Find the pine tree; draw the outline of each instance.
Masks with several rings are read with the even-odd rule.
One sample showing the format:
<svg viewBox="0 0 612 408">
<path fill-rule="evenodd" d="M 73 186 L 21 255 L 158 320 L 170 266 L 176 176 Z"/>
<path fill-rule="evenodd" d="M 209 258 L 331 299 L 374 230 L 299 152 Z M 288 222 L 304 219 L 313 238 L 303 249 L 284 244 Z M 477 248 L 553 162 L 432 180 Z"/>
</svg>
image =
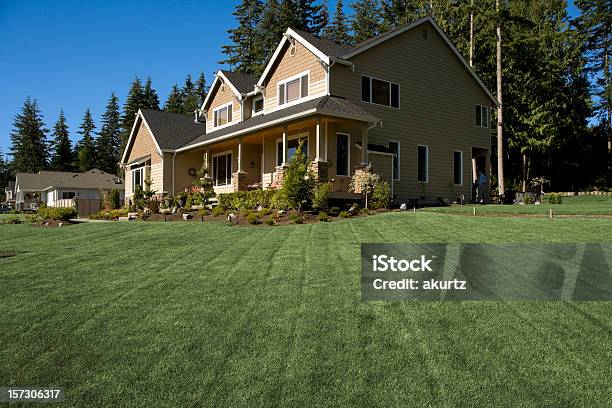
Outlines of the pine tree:
<svg viewBox="0 0 612 408">
<path fill-rule="evenodd" d="M 279 9 L 280 7 L 277 0 L 267 0 L 264 7 L 264 12 L 258 28 L 260 34 L 260 38 L 262 50 L 261 59 L 254 74 L 259 75 L 263 72 L 268 61 L 271 57 L 282 37 L 282 35 L 286 27 L 283 29 L 279 23 Z"/>
<path fill-rule="evenodd" d="M 181 112 L 185 114 L 193 114 L 200 106 L 198 105 L 199 97 L 195 86 L 192 80 L 191 75 L 187 75 L 184 86 L 181 91 L 181 94 L 183 103 L 182 107 Z"/>
<path fill-rule="evenodd" d="M 205 74 L 202 72 L 198 78 L 196 82 L 196 93 L 198 96 L 198 108 L 202 108 L 201 107 L 205 99 L 208 92 L 208 89 L 205 77 Z"/>
<path fill-rule="evenodd" d="M 82 137 L 76 146 L 76 167 L 78 171 L 83 172 L 93 169 L 96 165 L 96 156 L 94 139 L 93 134 L 94 136 L 95 125 L 89 108 L 87 108 L 81 125 L 78 132 Z"/>
<path fill-rule="evenodd" d="M 377 0 L 358 0 L 350 4 L 354 11 L 351 25 L 352 25 L 354 41 L 357 43 L 370 39 L 380 34 L 381 30 L 380 6 Z"/>
<path fill-rule="evenodd" d="M 223 52 L 228 58 L 219 62 L 223 64 L 228 63 L 232 70 L 247 74 L 255 74 L 262 58 L 262 51 L 260 33 L 257 29 L 260 22 L 263 5 L 261 0 L 244 0 L 237 5 L 233 14 L 236 18 L 238 26 L 229 30 L 231 45 L 223 46 Z"/>
<path fill-rule="evenodd" d="M 319 5 L 315 7 L 317 7 L 311 18 L 310 27 L 310 31 L 314 34 L 320 37 L 325 37 L 327 31 L 329 27 L 329 11 L 328 7 L 327 0 L 323 0 L 323 2 Z"/>
<path fill-rule="evenodd" d="M 296 23 L 292 27 L 318 35 L 324 27 L 322 20 L 321 11 L 324 5 L 320 4 L 316 5 L 314 0 L 294 0 L 295 7 Z"/>
<path fill-rule="evenodd" d="M 25 172 L 34 173 L 47 168 L 48 162 L 48 158 L 46 134 L 48 131 L 45 127 L 36 99 L 32 100 L 28 96 L 19 115 L 16 115 L 13 124 L 14 128 L 10 135 L 11 139 L 11 155 L 13 156 L 12 167 L 15 172 Z"/>
<path fill-rule="evenodd" d="M 139 109 L 144 106 L 144 93 L 140 79 L 136 76 L 130 87 L 123 109 L 123 113 L 121 119 L 121 125 L 122 129 L 121 138 L 122 143 L 121 146 L 121 152 L 125 149 L 126 144 L 133 126 L 136 115 Z"/>
<path fill-rule="evenodd" d="M 152 82 L 150 77 L 147 77 L 143 91 L 142 99 L 143 99 L 142 103 L 142 107 L 152 109 L 159 110 L 159 99 L 156 91 L 152 87 Z"/>
<path fill-rule="evenodd" d="M 164 106 L 164 110 L 168 112 L 181 113 L 183 108 L 183 98 L 181 92 L 176 84 L 174 84 L 166 102 Z"/>
<path fill-rule="evenodd" d="M 351 44 L 352 40 L 349 34 L 349 32 L 346 15 L 344 13 L 342 0 L 338 0 L 336 4 L 336 8 L 333 21 L 329 26 L 327 37 L 336 42 L 342 44 Z"/>
<path fill-rule="evenodd" d="M 106 105 L 106 108 L 101 120 L 102 126 L 95 143 L 97 155 L 97 168 L 111 174 L 118 174 L 118 163 L 120 159 L 121 137 L 121 122 L 118 99 L 114 91 Z"/>
<path fill-rule="evenodd" d="M 12 177 L 9 164 L 5 158 L 1 148 L 0 149 L 0 201 L 6 200 L 6 197 L 4 195 L 4 187 L 6 187 Z"/>
<path fill-rule="evenodd" d="M 72 171 L 72 167 L 74 162 L 74 157 L 65 116 L 64 111 L 60 109 L 60 113 L 57 121 L 54 126 L 52 135 L 53 139 L 51 143 L 52 148 L 51 165 L 51 169 L 58 171 L 62 171 L 67 172 Z"/>
<path fill-rule="evenodd" d="M 300 22 L 300 11 L 298 10 L 298 6 L 295 0 L 281 0 L 278 10 L 278 20 L 279 28 L 284 32 L 288 28 L 294 28 L 301 29 L 305 28 L 305 23 Z M 281 41 L 278 38 L 277 41 Z"/>
</svg>

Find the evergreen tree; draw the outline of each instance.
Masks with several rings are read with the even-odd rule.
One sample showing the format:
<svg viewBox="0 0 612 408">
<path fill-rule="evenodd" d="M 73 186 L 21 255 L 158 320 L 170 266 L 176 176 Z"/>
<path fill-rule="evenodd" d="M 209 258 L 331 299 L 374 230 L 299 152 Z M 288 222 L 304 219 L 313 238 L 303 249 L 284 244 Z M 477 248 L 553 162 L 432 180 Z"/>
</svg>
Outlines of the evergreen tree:
<svg viewBox="0 0 612 408">
<path fill-rule="evenodd" d="M 338 0 L 336 4 L 336 10 L 335 10 L 333 22 L 329 25 L 329 29 L 326 36 L 330 39 L 338 43 L 343 44 L 351 44 L 352 40 L 350 36 L 346 16 L 343 9 L 343 4 L 342 0 Z"/>
<path fill-rule="evenodd" d="M 4 189 L 8 184 L 12 177 L 9 164 L 5 158 L 1 148 L 0 149 L 0 201 L 6 200 L 4 193 Z"/>
<path fill-rule="evenodd" d="M 199 96 L 195 85 L 192 80 L 191 75 L 187 75 L 184 86 L 181 91 L 181 94 L 183 103 L 182 107 L 181 112 L 185 114 L 193 114 L 195 110 L 200 107 L 198 104 L 199 100 Z"/>
<path fill-rule="evenodd" d="M 198 78 L 196 82 L 196 93 L 198 96 L 198 108 L 202 108 L 201 107 L 206 97 L 208 90 L 208 89 L 204 73 L 202 72 Z"/>
<path fill-rule="evenodd" d="M 262 51 L 261 59 L 256 70 L 255 74 L 260 75 L 263 71 L 268 61 L 271 57 L 282 37 L 284 30 L 279 23 L 279 9 L 280 7 L 277 0 L 267 0 L 265 4 L 263 15 L 258 28 L 261 43 Z"/>
<path fill-rule="evenodd" d="M 374 37 L 380 34 L 381 28 L 380 6 L 377 0 L 358 0 L 350 4 L 354 11 L 354 14 L 352 20 L 352 26 L 354 41 L 358 43 Z"/>
<path fill-rule="evenodd" d="M 111 174 L 118 174 L 118 162 L 120 161 L 121 135 L 121 122 L 118 99 L 114 91 L 106 105 L 106 108 L 101 120 L 102 126 L 96 141 L 97 161 L 97 167 L 101 170 Z"/>
<path fill-rule="evenodd" d="M 298 8 L 297 2 L 294 0 L 281 0 L 278 10 L 278 14 L 277 21 L 282 33 L 288 28 L 296 28 L 301 29 L 305 28 L 306 23 L 300 21 L 300 11 Z M 277 43 L 281 39 L 277 38 Z"/>
<path fill-rule="evenodd" d="M 142 103 L 142 107 L 152 109 L 159 110 L 159 99 L 156 91 L 152 87 L 152 82 L 150 77 L 147 77 L 143 91 L 142 99 L 143 99 Z"/>
<path fill-rule="evenodd" d="M 65 116 L 64 111 L 60 109 L 60 113 L 57 121 L 54 126 L 52 135 L 53 139 L 51 143 L 52 148 L 51 165 L 51 169 L 58 171 L 62 171 L 67 172 L 72 171 L 73 162 L 74 162 L 73 152 L 69 135 L 68 127 Z"/>
<path fill-rule="evenodd" d="M 48 164 L 48 159 L 46 133 L 49 131 L 45 127 L 36 99 L 32 100 L 28 96 L 19 115 L 16 115 L 13 124 L 14 128 L 10 135 L 11 139 L 11 155 L 13 156 L 12 167 L 15 172 L 27 172 L 34 173 L 47 168 Z"/>
<path fill-rule="evenodd" d="M 136 115 L 141 107 L 144 107 L 144 91 L 140 79 L 136 76 L 130 87 L 123 109 L 123 112 L 121 120 L 122 133 L 121 134 L 121 152 L 125 149 L 126 144 L 133 126 Z"/>
<path fill-rule="evenodd" d="M 320 37 L 325 37 L 329 26 L 329 12 L 328 7 L 327 0 L 323 0 L 323 2 L 319 5 L 317 7 L 311 18 L 310 27 L 310 31 L 314 34 Z"/>
<path fill-rule="evenodd" d="M 238 26 L 229 30 L 231 45 L 223 46 L 223 52 L 228 58 L 219 62 L 223 64 L 228 63 L 233 71 L 249 74 L 255 74 L 262 58 L 262 51 L 260 33 L 257 29 L 260 22 L 263 5 L 261 0 L 244 0 L 237 5 L 233 14 L 236 18 Z"/>
<path fill-rule="evenodd" d="M 82 137 L 76 146 L 76 167 L 78 171 L 83 172 L 93 169 L 96 165 L 96 156 L 94 139 L 93 134 L 94 136 L 95 125 L 89 108 L 87 108 L 81 125 L 78 132 Z"/>
<path fill-rule="evenodd" d="M 164 106 L 164 110 L 168 112 L 181 113 L 183 109 L 183 98 L 181 92 L 176 84 L 174 84 L 166 102 Z"/>
<path fill-rule="evenodd" d="M 325 12 L 321 11 L 324 9 L 323 4 L 315 4 L 315 0 L 294 0 L 295 6 L 296 24 L 291 28 L 295 28 L 312 33 L 316 35 L 320 34 L 327 24 L 321 20 L 325 19 L 326 5 L 325 3 Z"/>
</svg>

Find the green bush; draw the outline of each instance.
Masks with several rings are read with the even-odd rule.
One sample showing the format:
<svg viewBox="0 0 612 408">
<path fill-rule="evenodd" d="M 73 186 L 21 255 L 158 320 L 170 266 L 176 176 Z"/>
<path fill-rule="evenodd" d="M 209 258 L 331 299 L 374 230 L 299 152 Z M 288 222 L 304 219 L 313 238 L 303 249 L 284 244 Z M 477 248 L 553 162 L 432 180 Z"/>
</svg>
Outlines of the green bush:
<svg viewBox="0 0 612 408">
<path fill-rule="evenodd" d="M 22 222 L 22 220 L 18 215 L 14 214 L 9 215 L 11 216 L 6 217 L 3 221 L 3 223 L 8 224 L 21 224 Z"/>
<path fill-rule="evenodd" d="M 328 204 L 329 198 L 330 188 L 329 184 L 325 183 L 318 183 L 314 189 L 312 200 L 312 208 L 318 210 L 323 211 L 328 209 Z"/>
<path fill-rule="evenodd" d="M 113 189 L 108 192 L 108 205 L 110 210 L 120 209 L 120 194 L 118 190 L 117 189 Z"/>
<path fill-rule="evenodd" d="M 318 217 L 319 221 L 324 222 L 328 221 L 328 217 L 327 213 L 323 212 L 320 212 L 318 215 Z"/>
<path fill-rule="evenodd" d="M 289 219 L 291 223 L 296 224 L 302 224 L 304 220 L 302 216 L 296 213 L 292 213 L 289 215 Z"/>
<path fill-rule="evenodd" d="M 558 193 L 550 193 L 547 195 L 548 203 L 551 204 L 562 204 L 562 195 Z"/>
<path fill-rule="evenodd" d="M 213 207 L 212 211 L 212 215 L 215 217 L 221 216 L 225 214 L 225 211 L 220 205 Z"/>
<path fill-rule="evenodd" d="M 261 215 L 264 216 L 271 214 L 271 209 L 264 207 L 261 211 Z"/>
<path fill-rule="evenodd" d="M 289 202 L 283 192 L 284 191 L 278 190 L 274 196 L 273 197 L 270 204 L 271 208 L 278 210 L 285 210 L 289 208 L 290 206 Z"/>
<path fill-rule="evenodd" d="M 378 181 L 374 186 L 371 202 L 371 208 L 374 209 L 389 208 L 391 200 L 391 191 L 389 183 L 385 181 Z"/>
<path fill-rule="evenodd" d="M 335 215 L 339 213 L 340 213 L 341 209 L 338 207 L 333 207 L 330 209 L 330 213 Z"/>
<path fill-rule="evenodd" d="M 265 221 L 266 224 L 271 226 L 275 225 L 275 222 L 273 218 L 271 217 L 269 218 Z"/>
<path fill-rule="evenodd" d="M 240 211 L 247 210 L 251 210 L 260 206 L 268 208 L 272 206 L 272 203 L 277 192 L 276 190 L 269 190 L 255 189 L 257 190 L 240 191 L 229 193 L 217 194 L 218 205 L 225 210 L 236 210 Z"/>
<path fill-rule="evenodd" d="M 128 210 L 129 209 L 123 209 L 122 208 L 118 209 L 105 211 L 104 210 L 97 213 L 94 213 L 89 216 L 90 219 L 102 219 L 109 220 L 116 219 L 123 216 L 127 216 Z"/>
<path fill-rule="evenodd" d="M 310 208 L 312 204 L 313 193 L 316 183 L 314 175 L 310 169 L 307 157 L 302 150 L 303 142 L 300 143 L 291 159 L 290 163 L 284 171 L 281 191 L 287 200 L 290 207 L 299 210 Z"/>
<path fill-rule="evenodd" d="M 252 212 L 247 216 L 247 220 L 250 224 L 255 225 L 260 224 L 261 222 L 258 214 L 253 212 Z"/>
<path fill-rule="evenodd" d="M 53 220 L 66 221 L 77 216 L 77 212 L 75 208 L 50 207 L 45 208 L 41 208 L 38 210 L 38 214 L 42 219 L 49 220 Z"/>
<path fill-rule="evenodd" d="M 350 214 L 346 211 L 342 211 L 338 214 L 339 218 L 346 218 L 350 217 Z"/>
<path fill-rule="evenodd" d="M 250 209 L 245 209 L 247 210 L 242 210 L 241 213 L 244 217 L 248 217 L 254 212 Z"/>
<path fill-rule="evenodd" d="M 35 223 L 37 222 L 39 217 L 38 214 L 26 214 L 24 217 L 25 221 L 29 223 Z"/>
<path fill-rule="evenodd" d="M 210 214 L 210 210 L 208 208 L 204 207 L 204 208 L 199 209 L 198 213 L 200 217 L 202 217 L 206 216 Z"/>
</svg>

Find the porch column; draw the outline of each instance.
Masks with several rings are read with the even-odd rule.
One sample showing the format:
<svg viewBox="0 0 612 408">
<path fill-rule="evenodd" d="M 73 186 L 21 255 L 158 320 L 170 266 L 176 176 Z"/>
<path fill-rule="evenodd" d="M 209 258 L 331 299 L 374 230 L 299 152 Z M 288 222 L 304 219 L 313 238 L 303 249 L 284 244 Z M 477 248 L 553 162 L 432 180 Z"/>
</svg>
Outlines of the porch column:
<svg viewBox="0 0 612 408">
<path fill-rule="evenodd" d="M 363 125 L 362 126 L 362 152 L 361 165 L 363 166 L 367 166 L 368 164 L 368 128 L 367 123 Z"/>
<path fill-rule="evenodd" d="M 287 154 L 288 146 L 288 135 L 287 126 L 283 126 L 283 135 L 282 133 L 283 144 L 282 165 L 285 166 L 288 164 Z"/>
<path fill-rule="evenodd" d="M 204 156 L 204 166 L 207 172 L 204 177 L 207 178 L 212 178 L 211 158 L 210 152 L 210 148 L 206 148 Z"/>
<path fill-rule="evenodd" d="M 315 129 L 316 129 L 315 139 L 316 143 L 315 152 L 315 161 L 311 162 L 310 166 L 317 180 L 321 182 L 326 182 L 328 178 L 328 164 L 325 159 L 324 148 L 325 148 L 325 144 L 323 136 L 321 120 L 317 117 L 316 125 Z"/>
<path fill-rule="evenodd" d="M 243 163 L 243 140 L 240 136 L 240 138 L 238 138 L 238 155 L 237 159 L 238 165 L 238 170 L 236 170 L 240 173 L 243 172 L 242 161 Z"/>
<path fill-rule="evenodd" d="M 247 173 L 243 171 L 243 140 L 241 136 L 238 140 L 238 144 L 237 149 L 238 153 L 237 158 L 237 172 L 232 174 L 232 187 L 233 191 L 241 191 L 246 190 L 248 186 Z"/>
<path fill-rule="evenodd" d="M 320 119 L 317 119 L 316 124 L 316 148 L 315 155 L 316 153 L 315 160 L 318 161 L 324 161 L 324 157 L 323 150 L 324 144 L 322 138 L 322 128 Z"/>
</svg>

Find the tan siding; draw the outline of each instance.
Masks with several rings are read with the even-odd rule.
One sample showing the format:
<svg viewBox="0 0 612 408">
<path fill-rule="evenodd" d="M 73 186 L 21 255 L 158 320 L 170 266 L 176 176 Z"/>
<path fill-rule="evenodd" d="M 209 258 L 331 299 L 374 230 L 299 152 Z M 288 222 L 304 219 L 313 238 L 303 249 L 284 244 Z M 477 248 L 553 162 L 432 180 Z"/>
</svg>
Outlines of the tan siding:
<svg viewBox="0 0 612 408">
<path fill-rule="evenodd" d="M 226 104 L 232 102 L 233 111 L 232 112 L 232 122 L 240 122 L 240 103 L 235 94 L 229 85 L 225 84 L 224 88 L 218 85 L 214 91 L 214 95 L 207 108 L 207 131 L 213 130 L 213 113 L 216 108 Z"/>
<path fill-rule="evenodd" d="M 163 186 L 163 162 L 151 165 L 150 172 L 149 176 L 151 181 L 151 190 L 156 192 L 156 193 L 160 194 L 164 191 Z"/>
<path fill-rule="evenodd" d="M 194 168 L 197 172 L 201 168 L 203 161 L 203 150 L 196 150 L 177 154 L 175 160 L 175 171 L 174 180 L 175 184 L 174 193 L 175 195 L 184 190 L 190 188 L 194 180 L 197 176 L 191 176 L 188 170 Z M 170 162 L 170 173 L 172 164 Z"/>
<path fill-rule="evenodd" d="M 286 46 L 278 60 L 276 66 L 272 68 L 272 71 L 265 85 L 265 92 L 264 111 L 268 111 L 277 107 L 277 82 L 292 76 L 308 70 L 310 71 L 309 84 L 309 96 L 326 92 L 326 73 L 317 57 L 297 41 L 295 42 L 296 50 L 295 55 L 290 55 L 289 46 Z"/>
<path fill-rule="evenodd" d="M 132 145 L 127 162 L 128 162 L 147 155 L 151 155 L 151 164 L 161 163 L 162 159 L 158 151 L 154 140 L 143 121 L 142 121 Z"/>
<path fill-rule="evenodd" d="M 426 187 L 426 194 L 431 198 L 439 197 L 456 198 L 460 193 L 470 197 L 469 166 L 472 146 L 490 149 L 490 130 L 475 126 L 474 106 L 478 104 L 487 106 L 491 104 L 490 100 L 432 26 L 428 24 L 428 40 L 422 38 L 422 26 L 404 33 L 354 57 L 355 72 L 351 72 L 350 68 L 336 64 L 331 70 L 331 94 L 344 96 L 356 102 L 383 121 L 383 126 L 369 131 L 369 142 L 387 146 L 389 140 L 396 140 L 401 142 L 400 163 L 401 180 L 395 183 L 395 191 L 399 199 L 403 200 L 424 195 L 422 187 L 416 182 L 417 168 L 417 144 L 429 145 L 429 182 Z M 400 110 L 361 102 L 361 74 L 377 77 L 400 84 Z M 452 186 L 453 170 L 452 153 L 454 149 L 464 151 L 464 186 Z"/>
</svg>

